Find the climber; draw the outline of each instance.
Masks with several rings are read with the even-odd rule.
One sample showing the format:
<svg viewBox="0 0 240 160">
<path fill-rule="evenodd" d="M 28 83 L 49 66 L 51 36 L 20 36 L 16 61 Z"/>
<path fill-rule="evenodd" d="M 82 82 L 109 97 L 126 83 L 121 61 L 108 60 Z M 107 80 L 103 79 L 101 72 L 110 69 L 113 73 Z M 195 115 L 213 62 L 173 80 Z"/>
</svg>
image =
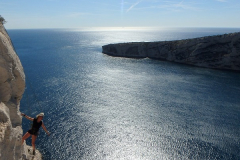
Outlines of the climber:
<svg viewBox="0 0 240 160">
<path fill-rule="evenodd" d="M 25 140 L 30 137 L 31 134 L 32 136 L 32 143 L 33 151 L 33 155 L 35 155 L 35 141 L 39 133 L 39 131 L 38 133 L 40 127 L 42 126 L 42 127 L 48 135 L 49 137 L 50 135 L 50 134 L 47 130 L 43 123 L 42 118 L 43 120 L 44 113 L 41 113 L 36 116 L 36 118 L 32 118 L 23 113 L 20 114 L 29 120 L 33 121 L 32 128 L 29 130 L 27 132 L 22 138 L 22 145 L 24 141 Z"/>
</svg>

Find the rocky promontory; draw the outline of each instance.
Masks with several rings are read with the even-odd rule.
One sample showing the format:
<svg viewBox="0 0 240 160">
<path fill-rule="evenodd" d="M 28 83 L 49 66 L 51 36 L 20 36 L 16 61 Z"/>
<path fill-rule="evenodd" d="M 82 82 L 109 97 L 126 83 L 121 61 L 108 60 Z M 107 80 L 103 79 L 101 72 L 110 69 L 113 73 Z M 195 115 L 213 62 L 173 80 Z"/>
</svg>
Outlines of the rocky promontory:
<svg viewBox="0 0 240 160">
<path fill-rule="evenodd" d="M 107 55 L 114 56 L 134 58 L 149 58 L 170 61 L 202 67 L 218 69 L 222 69 L 240 71 L 240 32 L 234 33 L 221 35 L 204 37 L 191 39 L 180 40 L 170 41 L 148 42 L 132 42 L 126 43 L 110 44 L 102 46 L 102 52 Z"/>
<path fill-rule="evenodd" d="M 19 110 L 20 106 L 20 101 L 24 92 L 25 88 L 25 76 L 23 68 L 18 56 L 17 55 L 12 44 L 11 40 L 2 23 L 0 21 L 0 160 L 22 160 L 22 159 L 26 160 L 31 159 L 40 160 L 41 156 L 37 150 L 37 155 L 33 157 L 29 152 L 32 148 L 25 144 L 21 146 L 21 141 L 23 132 L 22 127 L 22 118 Z"/>
</svg>

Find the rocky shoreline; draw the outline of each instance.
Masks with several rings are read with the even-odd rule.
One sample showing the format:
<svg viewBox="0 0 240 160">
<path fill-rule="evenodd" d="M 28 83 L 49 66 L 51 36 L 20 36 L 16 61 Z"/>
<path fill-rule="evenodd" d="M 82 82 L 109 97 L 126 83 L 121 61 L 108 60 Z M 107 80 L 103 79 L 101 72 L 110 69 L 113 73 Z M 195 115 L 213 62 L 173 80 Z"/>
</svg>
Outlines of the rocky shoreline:
<svg viewBox="0 0 240 160">
<path fill-rule="evenodd" d="M 210 36 L 197 38 L 180 40 L 170 41 L 148 42 L 134 42 L 124 43 L 110 44 L 102 46 L 102 53 L 112 56 L 120 57 L 137 58 L 149 58 L 162 60 L 174 62 L 202 67 L 208 68 L 229 70 L 240 71 L 240 32 L 235 33 L 225 34 L 224 35 Z"/>
<path fill-rule="evenodd" d="M 24 92 L 25 88 L 25 76 L 23 68 L 20 60 L 14 49 L 12 42 L 2 23 L 0 21 L 0 160 L 42 160 L 41 155 L 39 151 L 36 151 L 36 155 L 32 155 L 31 147 L 26 145 L 25 142 L 22 146 L 21 143 L 23 133 L 22 126 L 22 117 L 19 110 L 20 108 L 20 101 Z"/>
</svg>

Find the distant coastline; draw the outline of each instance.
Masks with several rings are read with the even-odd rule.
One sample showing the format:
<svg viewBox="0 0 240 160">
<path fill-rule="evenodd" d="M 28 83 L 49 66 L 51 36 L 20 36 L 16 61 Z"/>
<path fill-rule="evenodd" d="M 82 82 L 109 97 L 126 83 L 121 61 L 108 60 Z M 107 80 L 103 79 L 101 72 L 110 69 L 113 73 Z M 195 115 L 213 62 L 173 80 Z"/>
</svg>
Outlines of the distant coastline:
<svg viewBox="0 0 240 160">
<path fill-rule="evenodd" d="M 190 31 L 195 31 L 196 29 L 204 32 L 209 31 L 214 32 L 218 32 L 226 29 L 227 30 L 233 33 L 234 32 L 240 31 L 240 28 L 234 27 L 80 27 L 78 28 L 7 28 L 7 30 L 65 30 L 70 31 L 68 30 L 79 31 L 156 31 L 171 30 L 175 31 L 174 30 L 178 31 L 180 30 L 187 31 L 192 32 Z"/>
<path fill-rule="evenodd" d="M 149 58 L 169 61 L 192 65 L 200 67 L 229 70 L 240 71 L 240 32 L 214 36 L 209 36 L 197 38 L 180 40 L 169 41 L 149 42 L 132 42 L 124 43 L 110 44 L 102 46 L 102 53 L 112 56 L 134 58 Z"/>
</svg>

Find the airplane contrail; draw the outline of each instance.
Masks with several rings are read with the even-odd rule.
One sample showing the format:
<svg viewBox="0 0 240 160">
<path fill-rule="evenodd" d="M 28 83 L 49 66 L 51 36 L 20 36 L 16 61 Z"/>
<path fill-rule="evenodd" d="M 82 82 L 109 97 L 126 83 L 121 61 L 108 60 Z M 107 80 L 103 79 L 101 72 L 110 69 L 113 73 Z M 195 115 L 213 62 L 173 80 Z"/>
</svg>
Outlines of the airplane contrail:
<svg viewBox="0 0 240 160">
<path fill-rule="evenodd" d="M 130 7 L 126 12 L 128 12 L 132 9 L 142 1 L 144 0 L 141 0 L 135 3 L 131 6 Z"/>
</svg>

